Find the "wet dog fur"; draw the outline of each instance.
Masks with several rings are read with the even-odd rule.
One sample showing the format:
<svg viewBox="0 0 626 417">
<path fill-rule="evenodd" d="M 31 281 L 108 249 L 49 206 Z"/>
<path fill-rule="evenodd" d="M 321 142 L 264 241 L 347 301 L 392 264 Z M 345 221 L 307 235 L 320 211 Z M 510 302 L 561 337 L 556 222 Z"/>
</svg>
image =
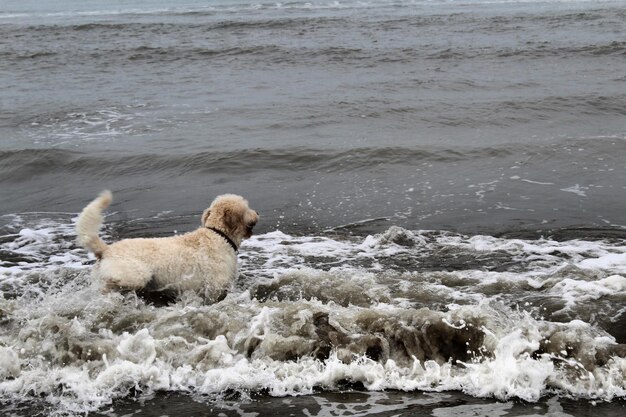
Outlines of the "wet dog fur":
<svg viewBox="0 0 626 417">
<path fill-rule="evenodd" d="M 102 211 L 112 202 L 112 193 L 105 191 L 83 209 L 76 223 L 77 240 L 81 246 L 94 253 L 98 260 L 94 266 L 92 274 L 95 279 L 102 283 L 104 291 L 117 290 L 141 290 L 148 287 L 153 290 L 177 293 L 185 291 L 192 291 L 202 296 L 209 302 L 215 302 L 233 283 L 237 274 L 237 250 L 243 240 L 250 237 L 259 217 L 257 212 L 249 208 L 248 202 L 241 196 L 230 194 L 218 196 L 202 214 L 200 228 L 186 234 L 161 238 L 140 238 L 126 239 L 110 244 L 106 243 L 97 235 L 103 221 Z"/>
</svg>

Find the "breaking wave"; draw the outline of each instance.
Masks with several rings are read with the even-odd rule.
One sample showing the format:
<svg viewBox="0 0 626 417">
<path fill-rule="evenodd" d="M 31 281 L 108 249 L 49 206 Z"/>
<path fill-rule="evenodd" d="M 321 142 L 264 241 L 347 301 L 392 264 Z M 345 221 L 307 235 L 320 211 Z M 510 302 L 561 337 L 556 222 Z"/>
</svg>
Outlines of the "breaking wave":
<svg viewBox="0 0 626 417">
<path fill-rule="evenodd" d="M 5 217 L 7 223 L 0 238 L 0 316 L 4 330 L 0 338 L 0 398 L 4 401 L 31 401 L 43 404 L 47 413 L 63 414 L 98 410 L 115 399 L 164 391 L 219 396 L 226 393 L 267 391 L 274 396 L 305 395 L 320 389 L 333 390 L 346 383 L 360 384 L 369 390 L 435 391 L 458 390 L 477 397 L 516 398 L 534 402 L 549 394 L 606 401 L 626 397 L 626 339 L 624 334 L 626 286 L 626 245 L 622 239 L 579 240 L 523 239 L 470 236 L 434 231 L 411 231 L 395 227 L 375 236 L 353 237 L 332 230 L 321 236 L 294 236 L 277 231 L 256 236 L 244 243 L 240 256 L 240 276 L 230 294 L 218 304 L 208 305 L 186 293 L 173 303 L 162 305 L 132 293 L 103 295 L 89 279 L 90 257 L 74 245 L 73 214 L 25 214 Z M 107 239 L 118 233 L 115 222 L 106 229 Z"/>
</svg>

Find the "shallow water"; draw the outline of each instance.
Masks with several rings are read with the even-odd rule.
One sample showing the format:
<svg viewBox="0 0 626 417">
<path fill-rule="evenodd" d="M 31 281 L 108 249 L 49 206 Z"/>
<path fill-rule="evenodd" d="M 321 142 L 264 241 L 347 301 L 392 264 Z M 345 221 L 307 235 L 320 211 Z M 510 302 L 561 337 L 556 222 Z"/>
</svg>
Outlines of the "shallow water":
<svg viewBox="0 0 626 417">
<path fill-rule="evenodd" d="M 467 236 L 449 232 L 409 231 L 395 226 L 383 233 L 365 237 L 337 234 L 293 236 L 278 231 L 259 235 L 245 242 L 240 253 L 240 276 L 232 291 L 221 302 L 209 306 L 189 294 L 172 304 L 162 305 L 131 293 L 102 295 L 96 283 L 90 281 L 84 250 L 74 247 L 71 217 L 50 220 L 14 218 L 15 233 L 5 234 L 2 290 L 3 332 L 2 363 L 5 380 L 0 386 L 6 397 L 48 403 L 48 407 L 67 411 L 96 410 L 109 405 L 114 399 L 162 391 L 201 394 L 215 400 L 227 393 L 242 395 L 261 391 L 277 398 L 339 389 L 346 381 L 371 390 L 433 391 L 458 390 L 475 397 L 537 401 L 549 394 L 603 402 L 623 399 L 626 347 L 624 338 L 625 256 L 623 239 L 569 240 L 497 238 L 483 235 Z M 108 235 L 117 235 L 115 224 L 108 224 Z"/>
<path fill-rule="evenodd" d="M 187 396 L 171 395 L 158 395 L 151 399 L 121 401 L 115 410 L 93 414 L 97 416 L 103 415 L 161 416 L 169 415 L 184 416 L 211 415 L 218 413 L 225 416 L 242 416 L 247 415 L 270 416 L 301 416 L 321 415 L 344 416 L 421 416 L 452 417 L 470 415 L 478 417 L 499 416 L 583 416 L 600 415 L 608 417 L 617 417 L 622 415 L 626 406 L 623 402 L 583 404 L 579 402 L 555 397 L 548 397 L 539 402 L 530 404 L 517 400 L 502 402 L 472 397 L 456 392 L 409 393 L 392 391 L 380 392 L 369 392 L 361 390 L 349 389 L 335 392 L 323 392 L 301 397 L 273 397 L 265 395 L 254 395 L 250 398 L 245 398 L 210 400 L 199 398 L 192 400 Z"/>
<path fill-rule="evenodd" d="M 0 12 L 0 195 L 0 400 L 4 414 L 194 415 L 218 410 L 227 415 L 284 413 L 293 414 L 565 415 L 623 414 L 626 391 L 626 215 L 626 152 L 623 21 L 624 1 L 588 2 L 323 2 L 272 4 L 190 1 L 173 6 L 156 0 L 147 2 L 10 2 Z M 213 306 L 187 293 L 172 303 L 132 293 L 103 295 L 88 274 L 94 258 L 75 245 L 74 223 L 78 212 L 105 187 L 113 190 L 115 200 L 105 222 L 104 239 L 167 236 L 196 228 L 202 211 L 219 192 L 243 193 L 262 216 L 255 235 L 240 248 L 240 275 L 226 298 Z"/>
</svg>

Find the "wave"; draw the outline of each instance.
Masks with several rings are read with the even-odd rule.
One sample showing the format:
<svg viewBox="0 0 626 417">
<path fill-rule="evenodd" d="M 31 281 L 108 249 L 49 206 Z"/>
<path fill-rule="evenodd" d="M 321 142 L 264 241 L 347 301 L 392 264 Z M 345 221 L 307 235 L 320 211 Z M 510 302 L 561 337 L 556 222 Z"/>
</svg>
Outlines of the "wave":
<svg viewBox="0 0 626 417">
<path fill-rule="evenodd" d="M 151 154 L 125 155 L 89 154 L 78 151 L 58 149 L 31 149 L 12 151 L 0 151 L 0 182 L 12 183 L 26 180 L 39 175 L 70 174 L 93 175 L 104 178 L 117 176 L 168 173 L 175 172 L 179 174 L 195 173 L 199 174 L 215 172 L 226 173 L 235 173 L 245 171 L 284 171 L 323 170 L 327 172 L 336 172 L 368 170 L 381 165 L 412 165 L 419 161 L 442 162 L 452 162 L 482 158 L 504 157 L 511 154 L 513 150 L 504 148 L 454 149 L 432 149 L 428 150 L 397 147 L 386 148 L 359 148 L 343 151 L 301 148 L 285 149 L 256 149 L 227 152 L 201 152 L 190 154 L 171 155 Z"/>
<path fill-rule="evenodd" d="M 498 146 L 468 147 L 457 147 L 451 148 L 431 146 L 414 147 L 390 146 L 363 147 L 348 149 L 329 149 L 302 147 L 291 147 L 272 149 L 245 149 L 233 151 L 208 151 L 189 153 L 168 154 L 148 153 L 120 154 L 112 151 L 97 153 L 58 148 L 11 150 L 0 151 L 0 183 L 17 183 L 40 175 L 73 174 L 103 178 L 114 178 L 127 175 L 181 175 L 188 174 L 257 172 L 266 171 L 301 172 L 310 171 L 332 173 L 370 171 L 386 167 L 414 166 L 420 162 L 449 163 L 526 156 L 534 156 L 544 160 L 562 155 L 564 150 L 585 148 L 592 155 L 615 153 L 616 147 L 625 144 L 623 139 L 610 137 L 561 141 L 557 144 L 536 145 L 531 147 L 521 144 L 506 144 Z"/>
<path fill-rule="evenodd" d="M 559 13 L 555 15 L 539 13 L 480 14 L 468 13 L 432 13 L 401 15 L 378 15 L 354 17 L 350 14 L 318 14 L 238 15 L 196 19 L 173 19 L 101 21 L 35 24 L 16 27 L 12 25 L 0 25 L 0 36 L 14 41 L 15 47 L 1 53 L 6 62 L 39 61 L 58 65 L 104 60 L 109 64 L 114 61 L 123 62 L 141 60 L 164 62 L 183 60 L 206 60 L 208 56 L 214 57 L 251 56 L 257 65 L 260 54 L 267 63 L 305 63 L 323 61 L 330 64 L 363 62 L 367 65 L 395 62 L 408 63 L 424 59 L 444 61 L 452 60 L 566 57 L 623 56 L 626 52 L 626 43 L 612 39 L 599 39 L 595 42 L 573 38 L 566 44 L 551 41 L 551 37 L 536 41 L 530 41 L 516 47 L 497 42 L 486 45 L 472 45 L 462 42 L 458 48 L 434 44 L 359 41 L 356 45 L 329 47 L 325 41 L 318 45 L 303 43 L 304 34 L 316 34 L 323 30 L 332 31 L 339 40 L 348 28 L 357 31 L 366 29 L 374 33 L 385 34 L 380 40 L 397 32 L 405 37 L 411 33 L 417 39 L 438 35 L 452 25 L 470 33 L 479 32 L 499 36 L 503 32 L 514 34 L 525 28 L 531 29 L 539 25 L 548 29 L 580 25 L 592 30 L 600 23 L 606 31 L 613 28 L 618 32 L 626 14 L 618 6 L 573 13 Z M 210 35 L 209 47 L 175 42 L 177 46 L 154 44 L 165 35 L 187 38 L 203 39 Z M 245 47 L 234 46 L 229 42 L 223 47 L 216 41 L 224 37 L 243 36 L 247 33 L 253 34 L 254 39 L 266 39 L 260 44 L 247 42 Z M 76 46 L 62 51 L 56 49 L 58 42 L 46 49 L 49 39 L 62 39 Z M 33 49 L 33 45 L 44 45 L 44 49 Z M 296 41 L 285 44 L 283 40 L 292 38 Z M 128 38 L 126 42 L 119 42 L 120 36 Z M 97 44 L 98 48 L 80 46 Z M 280 32 L 277 43 L 273 37 Z"/>
<path fill-rule="evenodd" d="M 299 395 L 336 388 L 347 381 L 372 390 L 432 391 L 457 390 L 477 397 L 518 398 L 533 402 L 552 394 L 607 401 L 626 397 L 624 315 L 618 302 L 626 293 L 626 262 L 623 239 L 607 241 L 496 238 L 431 231 L 414 231 L 393 227 L 381 234 L 364 237 L 333 235 L 292 236 L 278 231 L 256 236 L 244 243 L 240 256 L 240 278 L 228 296 L 216 305 L 208 305 L 188 294 L 175 303 L 158 307 L 132 293 L 101 295 L 97 283 L 90 282 L 88 256 L 75 246 L 71 214 L 56 217 L 14 215 L 0 240 L 0 249 L 24 260 L 0 262 L 0 308 L 4 330 L 0 350 L 0 399 L 44 401 L 50 409 L 63 413 L 94 412 L 118 398 L 164 391 L 219 396 L 229 392 L 266 392 L 274 396 Z M 467 259 L 466 268 L 455 268 L 452 259 Z M 116 224 L 108 222 L 106 234 L 115 233 Z"/>
<path fill-rule="evenodd" d="M 262 56 L 264 64 L 289 64 L 324 62 L 328 64 L 356 64 L 371 66 L 383 63 L 405 63 L 418 62 L 423 59 L 438 61 L 480 59 L 506 59 L 511 58 L 540 59 L 548 57 L 594 57 L 626 55 L 626 42 L 612 41 L 574 44 L 567 46 L 553 45 L 548 42 L 528 43 L 521 48 L 483 47 L 438 48 L 431 45 L 417 45 L 413 47 L 378 47 L 374 44 L 362 47 L 324 46 L 302 46 L 294 47 L 268 43 L 257 45 L 212 47 L 175 45 L 161 46 L 143 45 L 112 49 L 110 44 L 96 50 L 80 48 L 69 50 L 24 49 L 18 48 L 2 52 L 0 56 L 8 62 L 25 62 L 41 61 L 51 65 L 65 65 L 69 62 L 80 62 L 105 60 L 109 65 L 113 60 L 122 64 L 136 61 L 159 62 L 187 61 L 192 62 L 212 58 L 249 57 L 255 60 Z M 299 20 L 271 20 L 259 22 L 225 22 L 217 24 L 214 29 L 207 27 L 173 26 L 158 24 L 153 25 L 133 24 L 125 25 L 91 24 L 74 27 L 70 31 L 79 31 L 97 29 L 99 41 L 103 38 L 118 37 L 120 31 L 131 32 L 143 37 L 153 32 L 161 34 L 168 30 L 172 36 L 186 32 L 203 32 L 211 30 L 237 30 L 242 27 L 251 31 L 274 27 L 285 29 L 292 25 L 292 30 L 304 30 L 308 27 L 319 30 L 318 23 L 307 20 L 305 25 Z M 45 29 L 58 33 L 59 27 Z M 333 26 L 341 25 L 341 18 Z M 68 39 L 77 36 L 70 33 Z M 382 30 L 378 26 L 371 30 Z"/>
</svg>

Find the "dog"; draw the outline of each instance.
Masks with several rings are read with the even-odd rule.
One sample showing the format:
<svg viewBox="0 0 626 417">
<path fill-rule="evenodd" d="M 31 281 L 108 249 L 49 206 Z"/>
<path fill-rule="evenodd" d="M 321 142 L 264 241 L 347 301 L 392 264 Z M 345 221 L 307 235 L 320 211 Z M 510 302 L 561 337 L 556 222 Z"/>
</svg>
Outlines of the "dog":
<svg viewBox="0 0 626 417">
<path fill-rule="evenodd" d="M 79 245 L 92 252 L 98 258 L 91 275 L 103 285 L 103 292 L 114 290 L 142 290 L 147 288 L 177 294 L 191 290 L 209 302 L 215 302 L 230 288 L 237 275 L 237 253 L 242 241 L 252 236 L 253 230 L 259 219 L 259 213 L 249 208 L 248 201 L 239 195 L 227 194 L 218 196 L 202 214 L 201 227 L 194 231 L 181 235 L 158 238 L 139 238 L 125 239 L 109 245 L 100 238 L 98 233 L 103 221 L 102 211 L 113 201 L 111 191 L 104 191 L 83 209 L 76 222 L 77 241 Z"/>
</svg>

